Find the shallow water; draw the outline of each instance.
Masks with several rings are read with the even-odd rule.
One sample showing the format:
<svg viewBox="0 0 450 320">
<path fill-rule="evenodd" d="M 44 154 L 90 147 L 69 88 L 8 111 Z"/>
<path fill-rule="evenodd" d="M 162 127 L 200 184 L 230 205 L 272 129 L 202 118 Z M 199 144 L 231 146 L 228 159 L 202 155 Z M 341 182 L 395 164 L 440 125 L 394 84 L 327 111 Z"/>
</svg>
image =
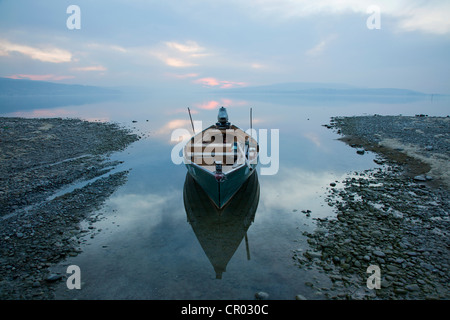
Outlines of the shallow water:
<svg viewBox="0 0 450 320">
<path fill-rule="evenodd" d="M 91 226 L 94 236 L 86 235 L 81 245 L 82 253 L 61 263 L 53 270 L 64 273 L 68 265 L 79 265 L 81 272 L 81 290 L 69 290 L 63 281 L 58 288 L 56 299 L 253 299 L 256 292 L 265 290 L 272 299 L 294 299 L 298 293 L 310 299 L 321 299 L 317 289 L 329 285 L 328 278 L 315 269 L 300 269 L 292 258 L 294 251 L 303 251 L 308 248 L 303 231 L 313 231 L 315 224 L 314 219 L 334 215 L 333 209 L 325 202 L 329 183 L 338 181 L 355 171 L 376 167 L 373 154 L 357 155 L 355 150 L 336 140 L 339 136 L 321 125 L 329 123 L 331 116 L 374 114 L 411 115 L 422 113 L 430 115 L 448 115 L 448 102 L 439 100 L 397 101 L 346 100 L 332 101 L 299 99 L 294 96 L 232 96 L 187 94 L 182 96 L 155 96 L 125 97 L 111 101 L 33 109 L 31 101 L 28 110 L 5 114 L 9 116 L 40 117 L 74 117 L 95 121 L 114 121 L 132 129 L 144 137 L 123 152 L 114 154 L 112 158 L 124 161 L 117 169 L 131 169 L 126 183 L 106 201 L 105 206 L 95 214 L 101 218 Z M 249 208 L 249 218 L 243 213 L 236 213 L 236 219 L 218 222 L 214 212 L 209 212 L 200 193 L 186 197 L 186 167 L 172 163 L 171 152 L 177 142 L 171 141 L 172 131 L 181 128 L 191 131 L 187 107 L 192 108 L 194 121 L 202 121 L 204 127 L 216 121 L 218 106 L 227 106 L 230 121 L 245 130 L 249 129 L 249 108 L 253 109 L 253 127 L 261 135 L 261 129 L 279 129 L 279 154 L 267 152 L 274 159 L 279 156 L 279 168 L 276 174 L 266 175 L 260 170 L 270 166 L 261 164 L 258 168 L 259 199 L 249 191 L 245 195 L 254 202 Z M 214 261 L 226 266 L 218 280 Z M 200 209 L 193 213 L 186 209 L 183 193 L 188 204 Z M 250 202 L 241 199 L 234 212 Z M 230 238 L 236 236 L 237 241 L 225 241 L 228 234 Z M 310 216 L 305 215 L 301 210 L 311 210 Z M 231 230 L 241 228 L 239 232 L 229 234 Z"/>
</svg>

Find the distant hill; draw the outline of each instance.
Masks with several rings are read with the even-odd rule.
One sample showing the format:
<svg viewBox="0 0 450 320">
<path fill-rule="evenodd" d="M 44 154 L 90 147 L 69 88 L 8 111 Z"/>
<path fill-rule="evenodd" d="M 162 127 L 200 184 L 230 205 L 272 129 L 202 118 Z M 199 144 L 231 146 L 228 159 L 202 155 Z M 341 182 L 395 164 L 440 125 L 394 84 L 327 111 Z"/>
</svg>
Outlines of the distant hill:
<svg viewBox="0 0 450 320">
<path fill-rule="evenodd" d="M 0 114 L 28 110 L 44 108 L 54 108 L 69 105 L 81 105 L 106 101 L 117 100 L 121 93 L 120 90 L 91 86 L 62 84 L 43 81 L 39 81 L 19 79 L 0 78 Z"/>
<path fill-rule="evenodd" d="M 238 93 L 279 94 L 319 95 L 346 96 L 358 95 L 371 96 L 423 96 L 428 94 L 420 92 L 406 89 L 390 88 L 365 88 L 352 86 L 343 84 L 327 83 L 301 83 L 284 83 L 269 85 L 248 87 L 234 88 L 221 91 L 221 92 Z"/>
<path fill-rule="evenodd" d="M 117 90 L 93 86 L 78 85 L 54 83 L 45 81 L 40 81 L 21 79 L 0 78 L 0 96 L 6 96 L 10 97 L 17 96 L 40 96 L 44 95 L 61 96 L 86 95 L 108 95 L 121 93 Z"/>
<path fill-rule="evenodd" d="M 429 94 L 413 90 L 394 88 L 367 88 L 335 83 L 319 83 L 297 82 L 281 83 L 269 85 L 223 89 L 215 92 L 222 94 L 226 94 L 231 97 L 237 97 L 241 99 L 251 99 L 257 101 L 261 101 L 294 105 L 315 105 L 320 106 L 325 104 L 329 104 L 335 106 L 347 106 L 350 104 L 377 103 L 384 104 L 402 104 L 423 101 L 432 101 L 447 96 L 440 94 Z"/>
</svg>

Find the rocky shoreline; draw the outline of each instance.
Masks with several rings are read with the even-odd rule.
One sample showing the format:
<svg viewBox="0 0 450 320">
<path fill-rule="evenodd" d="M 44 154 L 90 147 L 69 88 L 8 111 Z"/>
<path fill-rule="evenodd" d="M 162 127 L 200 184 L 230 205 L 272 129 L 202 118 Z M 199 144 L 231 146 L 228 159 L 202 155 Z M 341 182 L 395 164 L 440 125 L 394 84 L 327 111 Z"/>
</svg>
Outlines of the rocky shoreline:
<svg viewBox="0 0 450 320">
<path fill-rule="evenodd" d="M 446 117 L 428 117 L 420 114 L 414 117 L 396 116 L 333 117 L 331 122 L 325 126 L 342 135 L 342 140 L 355 148 L 357 153 L 363 156 L 369 150 L 377 154 L 375 161 L 381 167 L 351 174 L 343 181 L 330 182 L 326 202 L 335 209 L 336 217 L 317 219 L 317 230 L 306 234 L 310 248 L 304 252 L 294 252 L 293 257 L 300 267 L 316 267 L 331 278 L 332 287 L 322 287 L 317 283 L 309 283 L 318 296 L 328 299 L 406 299 L 413 300 L 450 298 L 449 252 L 450 246 L 450 214 L 448 168 L 450 156 L 450 119 Z M 379 286 L 374 288 L 375 276 L 379 276 Z M 379 275 L 369 270 L 377 267 Z"/>
<path fill-rule="evenodd" d="M 86 219 L 91 224 L 99 218 L 90 214 L 97 208 L 121 185 L 126 181 L 128 171 L 116 169 L 122 162 L 110 160 L 110 154 L 125 149 L 128 145 L 139 139 L 137 135 L 115 124 L 90 122 L 74 119 L 42 119 L 0 118 L 0 299 L 53 299 L 52 286 L 59 276 L 50 273 L 49 267 L 69 256 L 77 255 L 80 251 L 81 238 L 90 230 L 88 225 L 85 230 L 81 228 L 80 222 Z M 67 192 L 59 192 L 74 183 L 81 183 L 79 187 Z"/>
</svg>

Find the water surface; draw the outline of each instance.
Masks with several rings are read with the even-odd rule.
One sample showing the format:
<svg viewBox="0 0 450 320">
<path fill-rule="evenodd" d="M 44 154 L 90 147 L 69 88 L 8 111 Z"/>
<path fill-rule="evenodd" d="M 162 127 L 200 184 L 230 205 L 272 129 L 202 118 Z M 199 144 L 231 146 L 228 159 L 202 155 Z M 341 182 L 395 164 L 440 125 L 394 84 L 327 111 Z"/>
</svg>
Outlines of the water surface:
<svg viewBox="0 0 450 320">
<path fill-rule="evenodd" d="M 265 291 L 274 299 L 294 299 L 298 293 L 310 299 L 323 299 L 319 288 L 329 286 L 329 278 L 312 268 L 299 268 L 293 259 L 293 252 L 307 250 L 306 237 L 301 233 L 314 231 L 315 219 L 334 215 L 333 209 L 326 204 L 325 199 L 331 182 L 339 181 L 352 172 L 376 167 L 373 154 L 360 155 L 340 141 L 334 132 L 322 126 L 334 116 L 374 114 L 409 115 L 424 113 L 430 115 L 446 115 L 447 101 L 423 99 L 418 101 L 358 99 L 324 100 L 319 99 L 301 99 L 293 95 L 245 96 L 187 94 L 180 96 L 155 96 L 123 97 L 110 101 L 98 101 L 54 106 L 33 108 L 32 101 L 21 111 L 3 114 L 7 116 L 40 117 L 74 117 L 94 121 L 113 121 L 133 130 L 144 137 L 123 152 L 112 156 L 125 162 L 116 169 L 121 170 L 131 169 L 127 183 L 118 189 L 95 214 L 102 218 L 91 225 L 93 237 L 87 234 L 80 245 L 82 253 L 61 263 L 54 270 L 64 273 L 68 265 L 75 264 L 81 268 L 81 290 L 69 290 L 62 281 L 56 295 L 56 299 L 253 299 L 256 292 Z M 172 131 L 181 128 L 191 130 L 187 108 L 192 108 L 194 120 L 202 121 L 205 126 L 216 122 L 218 106 L 227 106 L 230 121 L 245 130 L 249 128 L 249 108 L 253 110 L 253 125 L 254 129 L 279 129 L 279 171 L 274 175 L 262 175 L 260 165 L 256 178 L 234 205 L 222 218 L 208 206 L 204 197 L 188 179 L 185 166 L 172 163 L 171 152 L 176 143 L 171 140 Z M 309 217 L 301 210 L 311 210 Z"/>
</svg>

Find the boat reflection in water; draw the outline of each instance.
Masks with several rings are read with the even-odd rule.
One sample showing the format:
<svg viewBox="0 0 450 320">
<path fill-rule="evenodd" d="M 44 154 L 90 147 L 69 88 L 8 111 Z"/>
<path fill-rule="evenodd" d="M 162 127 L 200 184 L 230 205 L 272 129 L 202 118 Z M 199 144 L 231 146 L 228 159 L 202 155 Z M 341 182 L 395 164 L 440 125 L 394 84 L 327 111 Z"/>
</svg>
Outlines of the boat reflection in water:
<svg viewBox="0 0 450 320">
<path fill-rule="evenodd" d="M 254 172 L 225 207 L 218 209 L 211 200 L 204 190 L 195 181 L 189 173 L 187 173 L 183 192 L 184 202 L 187 218 L 198 240 L 215 271 L 217 279 L 221 279 L 227 265 L 244 238 L 247 252 L 247 257 L 250 261 L 250 253 L 248 244 L 247 231 L 254 220 L 259 200 L 260 190 L 257 173 Z"/>
</svg>

